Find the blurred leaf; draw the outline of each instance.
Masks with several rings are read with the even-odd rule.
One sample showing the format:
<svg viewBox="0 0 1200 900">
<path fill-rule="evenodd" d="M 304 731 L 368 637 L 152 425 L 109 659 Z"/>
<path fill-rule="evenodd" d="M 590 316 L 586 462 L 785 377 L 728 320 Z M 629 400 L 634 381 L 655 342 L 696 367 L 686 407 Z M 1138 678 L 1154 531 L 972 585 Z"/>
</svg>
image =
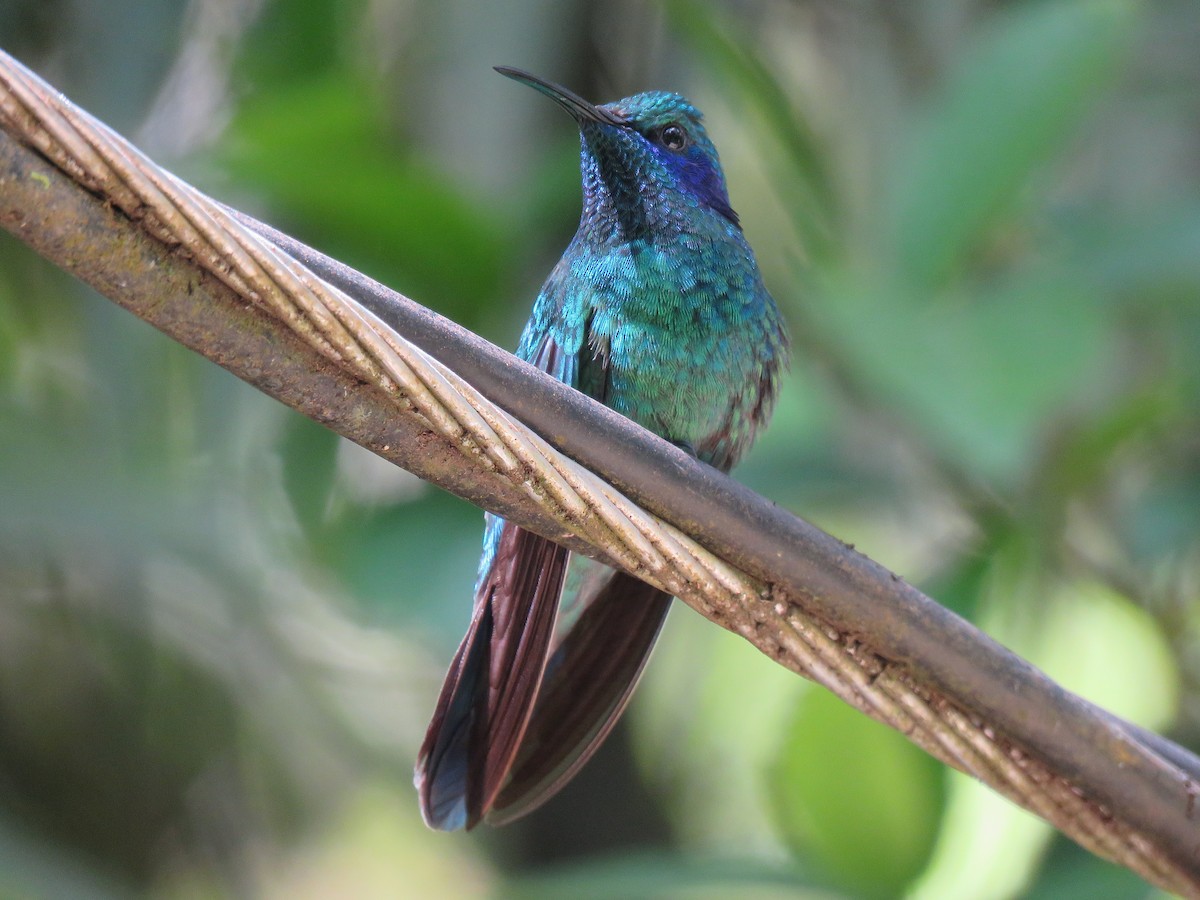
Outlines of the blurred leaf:
<svg viewBox="0 0 1200 900">
<path fill-rule="evenodd" d="M 1132 499 L 1116 529 L 1125 538 L 1134 559 L 1153 568 L 1163 561 L 1181 556 L 1191 550 L 1194 554 L 1200 547 L 1200 467 L 1194 460 L 1190 469 L 1169 470 L 1161 473 Z"/>
<path fill-rule="evenodd" d="M 831 445 L 830 432 L 838 420 L 837 411 L 828 393 L 808 367 L 794 366 L 783 376 L 779 401 L 768 427 L 758 438 L 745 459 L 738 464 L 735 476 L 738 481 L 787 508 L 800 512 L 832 504 L 849 503 L 866 491 L 875 497 L 886 495 L 894 486 L 876 473 L 866 471 Z"/>
<path fill-rule="evenodd" d="M 989 570 L 989 559 L 984 550 L 974 545 L 969 552 L 964 554 L 945 570 L 939 573 L 926 584 L 921 585 L 922 590 L 942 605 L 969 620 L 973 620 L 979 601 L 982 588 Z"/>
<path fill-rule="evenodd" d="M 1041 875 L 1022 895 L 1022 900 L 1093 900 L 1098 897 L 1107 900 L 1164 900 L 1168 895 L 1150 886 L 1141 878 L 1127 869 L 1096 857 L 1060 835 L 1054 843 Z"/>
<path fill-rule="evenodd" d="M 1058 0 L 1013 5 L 995 19 L 989 32 L 962 51 L 962 60 L 913 126 L 911 137 L 892 174 L 893 194 L 881 222 L 887 230 L 886 241 L 895 250 L 897 275 L 913 290 L 926 290 L 940 283 L 958 269 L 992 222 L 1013 205 L 1032 171 L 1061 148 L 1094 99 L 1109 82 L 1133 26 L 1136 6 L 1124 0 Z"/>
<path fill-rule="evenodd" d="M 1041 474 L 1049 499 L 1060 500 L 1093 490 L 1104 482 L 1111 469 L 1113 458 L 1132 442 L 1157 430 L 1178 427 L 1183 410 L 1174 394 L 1158 385 L 1153 385 L 1145 391 L 1127 396 L 1113 396 L 1099 413 L 1084 423 L 1069 428 L 1055 447 L 1049 470 Z"/>
<path fill-rule="evenodd" d="M 1170 651 L 1156 622 L 1133 602 L 1098 584 L 1079 583 L 1066 586 L 1051 604 L 1040 604 L 1037 628 L 1038 647 L 1027 647 L 1025 655 L 1064 687 L 1133 722 L 1154 730 L 1168 726 L 1175 712 L 1179 690 L 1178 673 Z"/>
<path fill-rule="evenodd" d="M 826 152 L 802 109 L 796 106 L 756 51 L 756 42 L 729 13 L 719 12 L 715 5 L 687 0 L 673 0 L 667 4 L 672 21 L 722 77 L 715 79 L 718 86 L 733 94 L 731 100 L 740 111 L 752 110 L 787 153 L 792 168 L 778 177 L 775 186 L 786 198 L 784 204 L 804 242 L 808 254 L 819 260 L 833 252 L 840 215 L 838 200 L 826 163 Z"/>
<path fill-rule="evenodd" d="M 1072 222 L 1062 229 L 1074 243 L 1072 263 L 1114 292 L 1126 298 L 1130 305 L 1140 307 L 1159 305 L 1164 300 L 1196 310 L 1200 309 L 1200 199 L 1192 197 L 1190 202 L 1140 215 L 1122 214 L 1122 210 L 1096 209 L 1085 223 Z"/>
<path fill-rule="evenodd" d="M 298 521 L 312 544 L 319 549 L 326 520 L 336 468 L 339 436 L 327 428 L 300 416 L 290 416 L 286 419 L 280 451 L 282 457 L 284 485 Z"/>
<path fill-rule="evenodd" d="M 849 358 L 856 375 L 883 406 L 898 409 L 938 453 L 983 476 L 1012 483 L 1027 469 L 1047 417 L 1092 386 L 1106 361 L 1110 338 L 1104 310 L 1091 302 L 1091 288 L 1053 270 L 1024 273 L 988 291 L 933 303 L 888 291 L 881 286 L 849 285 L 831 287 L 828 299 L 811 313 L 834 337 Z"/>
<path fill-rule="evenodd" d="M 323 551 L 328 564 L 343 577 L 379 622 L 416 624 L 424 631 L 440 630 L 449 647 L 456 643 L 469 618 L 472 592 L 481 544 L 483 518 L 479 510 L 444 492 L 426 489 L 417 499 L 377 509 L 357 508 L 344 515 Z"/>
<path fill-rule="evenodd" d="M 808 881 L 796 870 L 760 863 L 704 858 L 685 858 L 639 855 L 613 858 L 552 870 L 544 874 L 520 878 L 510 882 L 500 896 L 530 900 L 570 897 L 579 900 L 624 900 L 629 897 L 644 900 L 697 900 L 735 896 L 749 900 L 773 900 L 777 898 L 832 898 L 838 895 Z"/>
<path fill-rule="evenodd" d="M 287 83 L 343 68 L 347 59 L 339 50 L 349 51 L 351 45 L 346 34 L 358 19 L 365 4 L 358 0 L 275 0 L 265 4 L 261 15 L 245 39 L 248 52 L 242 53 L 237 65 L 250 81 L 262 84 Z"/>
<path fill-rule="evenodd" d="M 421 821 L 411 787 L 369 781 L 352 792 L 291 855 L 271 862 L 261 874 L 255 896 L 270 900 L 324 900 L 337 896 L 352 896 L 357 900 L 393 900 L 397 898 L 481 898 L 497 896 L 497 877 L 488 863 L 475 852 L 473 843 L 430 830 Z"/>
<path fill-rule="evenodd" d="M 0 388 L 11 391 L 18 369 L 18 352 L 21 344 L 28 339 L 28 328 L 20 319 L 21 307 L 12 301 L 17 292 L 7 266 L 0 268 Z M 11 248 L 11 242 L 6 241 L 0 248 L 0 253 Z"/>
<path fill-rule="evenodd" d="M 368 85 L 341 72 L 283 85 L 244 102 L 227 138 L 224 154 L 227 165 L 240 181 L 265 194 L 287 214 L 305 221 L 306 238 L 328 253 L 383 280 L 393 282 L 421 302 L 462 320 L 480 297 L 498 291 L 509 247 L 505 230 L 435 166 L 405 152 L 386 134 L 380 95 Z"/>
<path fill-rule="evenodd" d="M 895 732 L 861 714 L 825 690 L 806 692 L 786 733 L 767 787 L 783 835 L 800 858 L 814 856 L 841 882 L 862 896 L 895 897 L 921 871 L 933 847 L 943 795 L 941 766 Z"/>
<path fill-rule="evenodd" d="M 774 761 L 780 734 L 792 717 L 797 697 L 813 686 L 766 658 L 742 638 L 712 627 L 711 623 L 680 604 L 672 612 L 629 715 L 635 720 L 635 748 L 640 766 L 668 798 L 668 807 L 683 845 L 698 852 L 719 848 L 727 854 L 776 843 L 769 802 L 761 790 L 763 770 Z"/>
<path fill-rule="evenodd" d="M 1007 898 L 1024 896 L 1022 891 L 1037 869 L 1046 842 L 1053 837 L 1053 829 L 1042 820 L 1020 808 L 974 779 L 956 771 L 947 770 L 946 801 L 937 846 L 926 869 L 907 895 L 912 900 L 943 900 L 962 897 Z"/>
<path fill-rule="evenodd" d="M 35 833 L 29 822 L 12 820 L 6 815 L 0 815 L 0 896 L 8 900 L 30 900 L 42 897 L 69 897 L 90 900 L 123 900 L 137 894 L 131 884 L 123 882 L 110 872 L 104 872 L 90 860 L 74 854 L 60 841 Z"/>
<path fill-rule="evenodd" d="M 157 837 L 172 823 L 180 824 L 187 814 L 181 799 L 202 774 L 219 765 L 237 729 L 236 703 L 217 678 L 174 648 L 152 642 L 144 625 L 154 604 L 133 577 L 123 577 L 81 558 L 81 547 L 71 569 L 47 555 L 17 563 L 11 554 L 0 553 L 0 601 L 5 607 L 4 626 L 22 639 L 9 639 L 0 669 L 0 706 L 5 712 L 0 767 L 11 776 L 4 799 L 9 808 L 34 814 L 32 823 L 62 846 L 109 862 L 124 877 L 135 881 L 153 859 Z M 85 592 L 54 588 L 91 576 L 93 590 L 125 590 L 123 616 L 89 609 Z M 36 590 L 48 599 L 40 606 L 27 600 Z M 121 562 L 110 558 L 109 570 L 119 570 Z"/>
</svg>

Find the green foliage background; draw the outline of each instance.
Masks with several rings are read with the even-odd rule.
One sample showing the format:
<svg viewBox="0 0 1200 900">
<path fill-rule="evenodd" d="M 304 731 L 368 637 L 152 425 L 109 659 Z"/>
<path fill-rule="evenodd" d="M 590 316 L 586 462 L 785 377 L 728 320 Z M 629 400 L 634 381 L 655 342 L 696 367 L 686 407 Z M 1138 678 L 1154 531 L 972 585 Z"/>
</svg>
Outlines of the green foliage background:
<svg viewBox="0 0 1200 900">
<path fill-rule="evenodd" d="M 1118 712 L 1200 748 L 1200 6 L 1192 0 L 913 0 L 603 3 L 278 0 L 131 2 L 0 0 L 2 45 L 185 178 L 381 279 L 503 345 L 512 347 L 535 292 L 572 232 L 578 211 L 577 136 L 553 104 L 492 74 L 493 63 L 520 65 L 605 100 L 650 87 L 679 88 L 705 109 L 749 237 L 791 324 L 797 355 L 772 428 L 736 476 L 905 575 L 1076 690 Z M 445 664 L 466 622 L 480 531 L 479 512 L 341 443 L 72 282 L 6 236 L 0 244 L 0 895 L 26 897 L 462 897 L 1148 897 L 1149 887 L 1098 861 L 682 608 L 675 612 L 626 723 L 575 784 L 534 816 L 506 830 L 443 836 L 422 827 L 409 770 Z"/>
</svg>

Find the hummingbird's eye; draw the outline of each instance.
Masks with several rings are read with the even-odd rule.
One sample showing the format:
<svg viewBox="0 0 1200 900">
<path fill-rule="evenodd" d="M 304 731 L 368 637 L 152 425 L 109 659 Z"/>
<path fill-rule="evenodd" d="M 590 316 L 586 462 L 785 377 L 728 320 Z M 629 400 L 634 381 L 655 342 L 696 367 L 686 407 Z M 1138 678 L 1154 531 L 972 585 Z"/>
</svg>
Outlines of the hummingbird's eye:
<svg viewBox="0 0 1200 900">
<path fill-rule="evenodd" d="M 672 151 L 681 151 L 687 146 L 688 140 L 687 134 L 683 128 L 676 124 L 668 124 L 660 129 L 655 136 L 658 142 L 665 148 Z"/>
</svg>

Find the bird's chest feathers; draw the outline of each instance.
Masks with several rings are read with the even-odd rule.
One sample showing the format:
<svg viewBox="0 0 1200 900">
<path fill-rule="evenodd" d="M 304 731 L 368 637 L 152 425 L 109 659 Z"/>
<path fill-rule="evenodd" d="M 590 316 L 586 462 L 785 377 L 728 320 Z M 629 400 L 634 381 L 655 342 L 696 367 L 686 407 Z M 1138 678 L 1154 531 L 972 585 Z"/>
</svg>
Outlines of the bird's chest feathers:
<svg viewBox="0 0 1200 900">
<path fill-rule="evenodd" d="M 693 348 L 720 338 L 721 332 L 732 324 L 741 301 L 742 279 L 713 244 L 698 238 L 684 237 L 677 246 L 663 246 L 633 241 L 578 260 L 573 274 L 588 287 L 591 298 L 591 339 L 610 342 L 610 352 L 638 354 L 639 344 L 658 345 L 668 339 Z"/>
<path fill-rule="evenodd" d="M 755 280 L 733 248 L 685 234 L 678 246 L 631 242 L 602 253 L 577 259 L 573 275 L 588 286 L 591 297 L 587 335 L 590 353 L 602 360 L 608 373 L 609 393 L 606 403 L 664 436 L 694 444 L 725 425 L 736 385 L 743 384 L 753 363 Z"/>
</svg>

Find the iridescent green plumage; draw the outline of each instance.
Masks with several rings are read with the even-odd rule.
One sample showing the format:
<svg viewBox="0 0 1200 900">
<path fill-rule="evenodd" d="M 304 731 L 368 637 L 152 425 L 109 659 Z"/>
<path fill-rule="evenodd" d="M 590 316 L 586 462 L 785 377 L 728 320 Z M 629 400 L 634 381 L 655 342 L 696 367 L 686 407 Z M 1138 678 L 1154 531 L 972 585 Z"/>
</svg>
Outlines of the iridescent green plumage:
<svg viewBox="0 0 1200 900">
<path fill-rule="evenodd" d="M 737 462 L 770 413 L 788 346 L 783 324 L 729 202 L 719 160 L 695 107 L 677 93 L 649 92 L 597 108 L 564 89 L 515 70 L 499 70 L 549 95 L 578 120 L 582 138 L 583 211 L 578 231 L 543 287 L 519 344 L 518 355 L 724 471 Z M 418 763 L 416 778 L 427 823 L 438 828 L 470 827 L 482 818 L 499 823 L 523 815 L 553 794 L 595 750 L 626 704 L 671 599 L 630 576 L 575 559 L 557 628 L 553 612 L 567 572 L 567 552 L 498 518 L 489 517 L 471 627 L 453 663 Z"/>
</svg>

